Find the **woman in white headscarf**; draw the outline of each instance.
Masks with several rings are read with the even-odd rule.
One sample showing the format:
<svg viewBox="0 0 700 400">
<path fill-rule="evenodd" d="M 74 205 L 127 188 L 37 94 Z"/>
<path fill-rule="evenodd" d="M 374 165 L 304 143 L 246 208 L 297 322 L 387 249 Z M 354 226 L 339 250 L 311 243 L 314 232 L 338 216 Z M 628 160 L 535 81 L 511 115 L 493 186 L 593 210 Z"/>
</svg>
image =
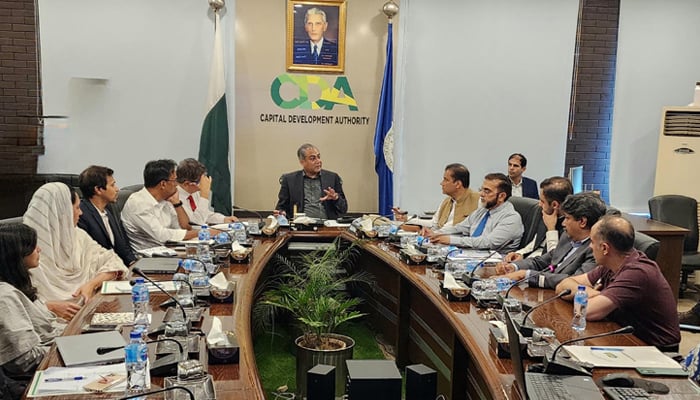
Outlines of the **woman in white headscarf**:
<svg viewBox="0 0 700 400">
<path fill-rule="evenodd" d="M 79 199 L 76 192 L 63 183 L 53 182 L 42 185 L 34 194 L 22 221 L 37 231 L 38 243 L 42 251 L 39 267 L 30 270 L 32 281 L 38 291 L 38 297 L 45 301 L 49 309 L 64 319 L 71 319 L 84 303 L 89 300 L 101 286 L 102 282 L 120 278 L 129 271 L 115 252 L 106 249 L 93 240 L 85 231 L 76 226 L 81 213 Z"/>
</svg>

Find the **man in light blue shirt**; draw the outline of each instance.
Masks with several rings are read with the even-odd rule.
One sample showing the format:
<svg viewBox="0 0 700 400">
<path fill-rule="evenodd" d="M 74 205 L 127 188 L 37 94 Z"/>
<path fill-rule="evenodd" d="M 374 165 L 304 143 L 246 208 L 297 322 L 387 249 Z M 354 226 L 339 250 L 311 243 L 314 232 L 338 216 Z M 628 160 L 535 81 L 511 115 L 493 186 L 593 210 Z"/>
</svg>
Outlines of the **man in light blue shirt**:
<svg viewBox="0 0 700 400">
<path fill-rule="evenodd" d="M 486 175 L 480 190 L 480 207 L 459 224 L 436 231 L 429 236 L 432 243 L 448 244 L 477 249 L 497 249 L 504 246 L 500 251 L 507 252 L 518 248 L 524 229 L 520 215 L 507 200 L 511 195 L 512 186 L 507 176 L 501 173 L 491 173 Z"/>
</svg>

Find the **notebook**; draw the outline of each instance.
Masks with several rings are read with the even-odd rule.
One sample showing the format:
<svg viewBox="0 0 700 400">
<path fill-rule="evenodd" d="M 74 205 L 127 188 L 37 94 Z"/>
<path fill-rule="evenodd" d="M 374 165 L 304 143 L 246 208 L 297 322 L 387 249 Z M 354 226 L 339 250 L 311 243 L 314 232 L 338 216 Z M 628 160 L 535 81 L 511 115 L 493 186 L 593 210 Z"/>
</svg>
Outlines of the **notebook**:
<svg viewBox="0 0 700 400">
<path fill-rule="evenodd" d="M 573 399 L 588 400 L 605 399 L 591 377 L 583 376 L 552 375 L 530 372 L 525 372 L 521 353 L 519 335 L 508 312 L 504 312 L 506 321 L 512 366 L 520 393 L 523 398 L 533 400 L 555 399 L 568 400 Z"/>
<path fill-rule="evenodd" d="M 104 332 L 76 335 L 57 337 L 55 340 L 57 347 L 66 367 L 105 364 L 124 361 L 124 351 L 120 349 L 101 355 L 97 354 L 97 347 L 113 347 L 124 346 L 126 343 L 121 334 L 117 331 Z"/>
<path fill-rule="evenodd" d="M 178 268 L 179 258 L 163 257 L 154 257 L 150 258 L 140 258 L 133 266 L 140 268 L 140 270 L 146 274 L 174 274 Z"/>
</svg>

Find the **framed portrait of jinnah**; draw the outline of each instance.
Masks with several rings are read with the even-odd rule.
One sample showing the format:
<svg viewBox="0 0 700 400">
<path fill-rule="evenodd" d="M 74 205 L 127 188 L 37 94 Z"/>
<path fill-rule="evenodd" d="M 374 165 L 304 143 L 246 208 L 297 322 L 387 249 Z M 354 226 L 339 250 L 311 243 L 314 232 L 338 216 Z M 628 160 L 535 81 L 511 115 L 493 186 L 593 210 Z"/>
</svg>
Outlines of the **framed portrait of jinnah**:
<svg viewBox="0 0 700 400">
<path fill-rule="evenodd" d="M 295 0 L 287 0 L 287 10 L 286 67 L 288 71 L 328 72 L 333 73 L 344 73 L 345 56 L 346 0 L 319 0 L 315 1 Z"/>
</svg>

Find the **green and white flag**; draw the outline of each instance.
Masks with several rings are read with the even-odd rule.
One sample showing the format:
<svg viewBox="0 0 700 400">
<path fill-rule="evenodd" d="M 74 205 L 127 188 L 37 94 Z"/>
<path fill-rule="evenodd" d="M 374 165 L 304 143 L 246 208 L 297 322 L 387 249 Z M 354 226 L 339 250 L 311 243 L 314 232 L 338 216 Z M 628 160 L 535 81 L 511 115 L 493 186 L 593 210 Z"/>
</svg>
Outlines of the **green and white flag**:
<svg viewBox="0 0 700 400">
<path fill-rule="evenodd" d="M 212 180 L 212 191 L 210 201 L 215 210 L 226 215 L 231 215 L 232 210 L 229 150 L 229 137 L 226 99 L 225 94 L 225 74 L 224 67 L 223 36 L 220 27 L 220 15 L 215 11 L 215 33 L 207 103 L 207 113 L 204 120 L 200 141 L 199 160 L 205 165 Z"/>
</svg>

